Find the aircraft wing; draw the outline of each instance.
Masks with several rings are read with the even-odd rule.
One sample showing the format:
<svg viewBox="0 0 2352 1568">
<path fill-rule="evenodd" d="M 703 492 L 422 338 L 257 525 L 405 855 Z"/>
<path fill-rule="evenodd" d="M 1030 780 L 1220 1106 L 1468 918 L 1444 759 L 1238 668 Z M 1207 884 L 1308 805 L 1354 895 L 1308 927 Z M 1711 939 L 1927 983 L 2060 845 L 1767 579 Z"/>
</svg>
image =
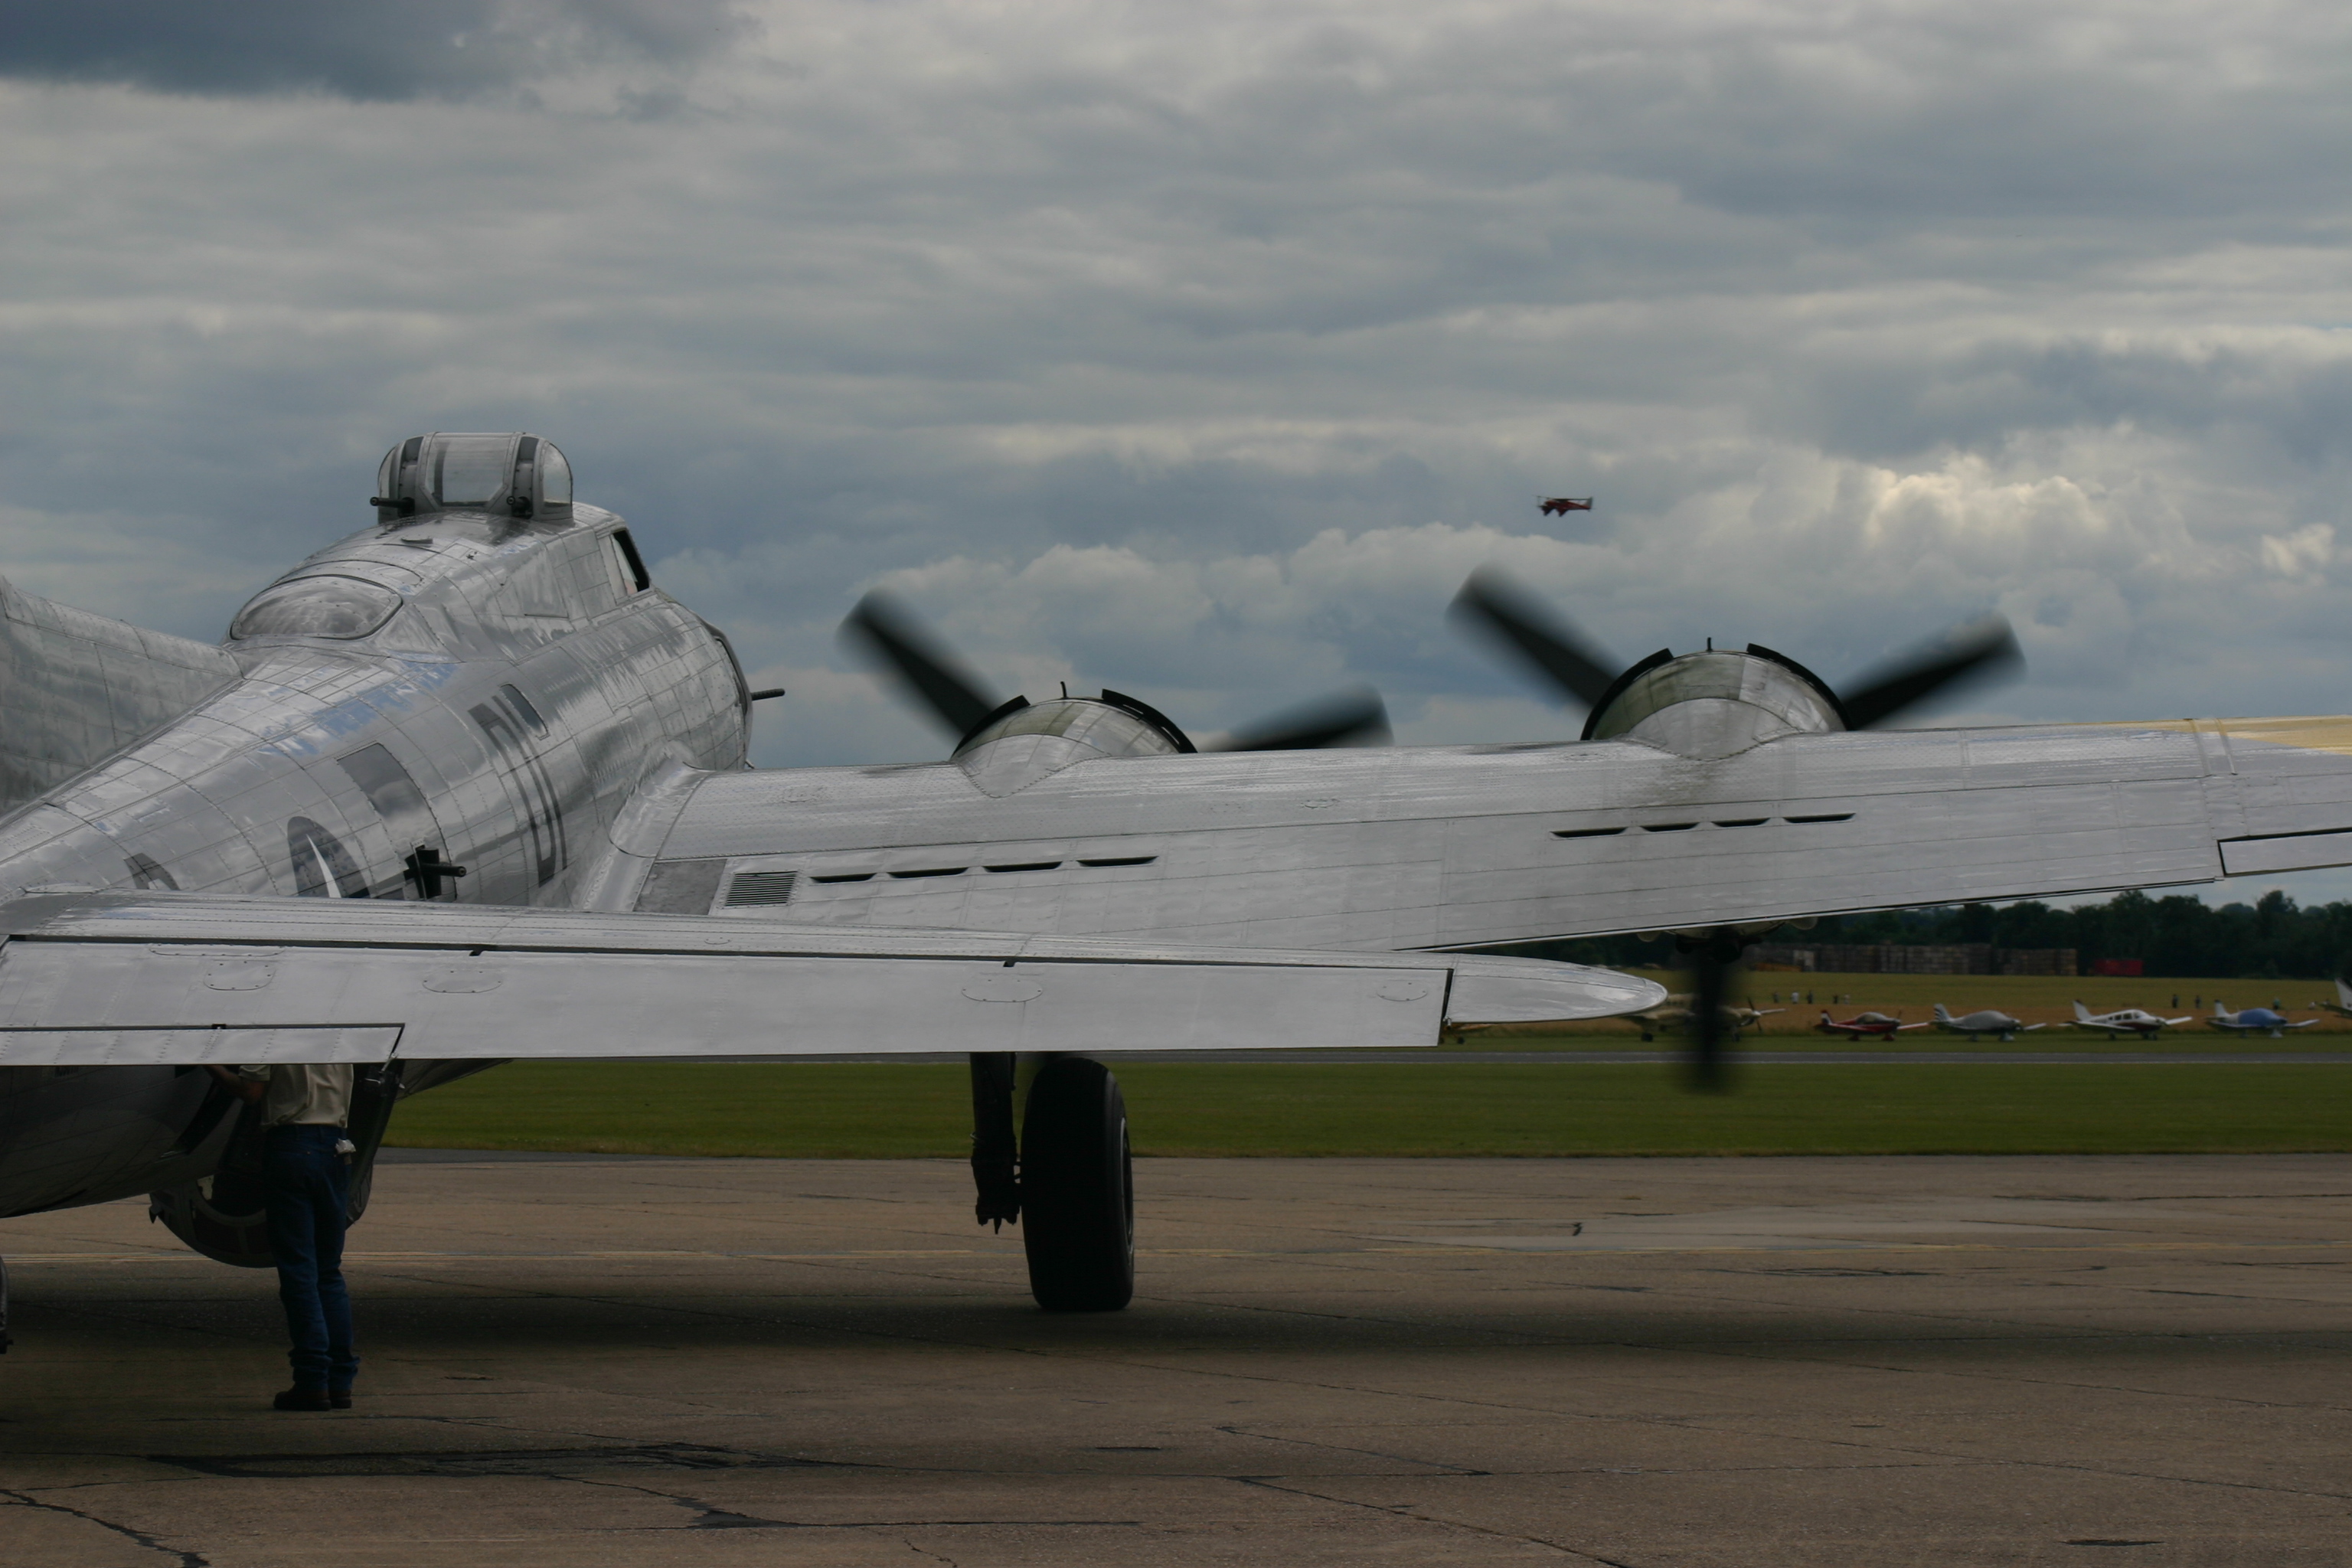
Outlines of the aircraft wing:
<svg viewBox="0 0 2352 1568">
<path fill-rule="evenodd" d="M 1656 1005 L 1665 994 L 1655 984 L 1606 971 L 1537 961 L 1433 954 L 1223 950 L 1101 940 L 898 930 L 835 931 L 716 919 L 383 901 L 149 893 L 28 896 L 0 908 L 0 1065 L 796 1056 L 849 1053 L 1118 1051 L 1207 1048 L 1434 1046 L 1445 1023 L 1601 1017 Z"/>
<path fill-rule="evenodd" d="M 613 832 L 618 855 L 592 895 L 593 907 L 674 910 L 814 925 L 1052 931 L 1217 943 L 1381 949 L 1449 947 L 1784 920 L 1891 907 L 2068 895 L 2352 862 L 2352 719 L 2191 721 L 1790 735 L 1722 758 L 1693 758 L 1623 739 L 1555 744 L 1096 758 L 991 796 L 957 764 L 709 773 L 646 793 Z"/>
</svg>

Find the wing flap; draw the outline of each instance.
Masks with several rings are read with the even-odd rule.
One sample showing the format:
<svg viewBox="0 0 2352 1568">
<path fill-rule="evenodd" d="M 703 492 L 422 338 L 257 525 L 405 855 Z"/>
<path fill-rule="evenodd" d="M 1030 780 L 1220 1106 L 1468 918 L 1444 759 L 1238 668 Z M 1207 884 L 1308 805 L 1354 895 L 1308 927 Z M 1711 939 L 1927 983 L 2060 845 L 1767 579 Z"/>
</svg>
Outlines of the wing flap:
<svg viewBox="0 0 2352 1568">
<path fill-rule="evenodd" d="M 1599 1017 L 1655 1003 L 1658 986 L 1608 972 L 1528 960 L 1231 950 L 979 933 L 758 927 L 732 920 L 328 900 L 103 893 L 26 899 L 5 907 L 9 936 L 0 953 L 0 1063 L 655 1058 L 960 1051 L 1035 1052 L 1429 1046 L 1448 1020 Z"/>
<path fill-rule="evenodd" d="M 342 1063 L 380 1065 L 393 1059 L 401 1032 L 397 1027 L 323 1028 L 85 1028 L 0 1030 L 0 1066 L 141 1066 L 195 1064 Z"/>
</svg>

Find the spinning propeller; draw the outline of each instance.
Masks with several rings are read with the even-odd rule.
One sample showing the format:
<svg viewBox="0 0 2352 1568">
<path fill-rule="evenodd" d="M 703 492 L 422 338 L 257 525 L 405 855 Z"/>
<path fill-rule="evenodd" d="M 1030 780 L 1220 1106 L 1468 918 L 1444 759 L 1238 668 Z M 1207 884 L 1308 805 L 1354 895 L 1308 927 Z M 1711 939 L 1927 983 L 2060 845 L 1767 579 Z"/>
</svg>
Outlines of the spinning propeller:
<svg viewBox="0 0 2352 1568">
<path fill-rule="evenodd" d="M 1485 568 L 1470 576 L 1450 608 L 1454 618 L 1498 641 L 1533 668 L 1567 701 L 1588 707 L 1583 739 L 1625 735 L 1701 758 L 1721 757 L 1780 735 L 1878 727 L 1925 700 L 1978 680 L 2013 674 L 2022 668 L 2021 653 L 2008 623 L 1997 616 L 1965 625 L 1874 668 L 1841 693 L 1793 660 L 1758 645 L 1677 657 L 1664 649 L 1630 667 L 1622 666 L 1497 569 Z M 1725 1065 L 1723 1005 L 1744 946 L 1772 928 L 1728 925 L 1673 932 L 1692 970 L 1688 1067 L 1695 1088 L 1722 1088 Z M 1706 705 L 1675 711 L 1704 699 Z"/>
<path fill-rule="evenodd" d="M 972 670 L 894 597 L 878 591 L 866 594 L 843 624 L 843 639 L 870 662 L 894 676 L 909 696 L 956 737 L 958 752 L 984 740 L 983 731 L 1032 705 L 1023 696 L 999 701 Z M 1247 725 L 1207 747 L 1199 747 L 1168 718 L 1139 700 L 1107 689 L 1099 699 L 1059 698 L 1053 702 L 1115 708 L 1144 721 L 1174 752 L 1247 752 L 1299 750 L 1385 743 L 1391 731 L 1383 702 L 1368 686 L 1328 694 Z"/>
<path fill-rule="evenodd" d="M 1522 657 L 1565 696 L 1591 709 L 1586 737 L 1629 678 L 1673 658 L 1665 649 L 1627 668 L 1584 638 L 1503 572 L 1490 566 L 1471 574 L 1449 609 L 1455 619 L 1496 638 Z M 1870 670 L 1848 693 L 1836 692 L 1788 658 L 1751 644 L 1747 652 L 1795 670 L 1829 703 L 1847 731 L 1878 727 L 1917 703 L 1973 679 L 2009 676 L 2022 671 L 2021 653 L 2007 620 L 1995 615 L 1958 627 Z"/>
</svg>

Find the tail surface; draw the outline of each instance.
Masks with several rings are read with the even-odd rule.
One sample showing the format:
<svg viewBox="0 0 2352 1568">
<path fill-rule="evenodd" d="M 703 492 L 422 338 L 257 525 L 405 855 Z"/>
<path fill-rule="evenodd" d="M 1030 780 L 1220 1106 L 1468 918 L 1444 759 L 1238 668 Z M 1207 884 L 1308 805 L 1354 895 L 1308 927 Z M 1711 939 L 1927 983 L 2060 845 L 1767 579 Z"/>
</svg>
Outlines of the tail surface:
<svg viewBox="0 0 2352 1568">
<path fill-rule="evenodd" d="M 35 799 L 97 763 L 163 727 L 240 678 L 232 656 L 215 647 L 51 603 L 0 581 L 0 810 Z"/>
<path fill-rule="evenodd" d="M 2094 1016 L 2081 1001 L 2075 1000 L 2073 1005 L 2075 1018 L 2077 1022 L 2088 1023 Z"/>
</svg>

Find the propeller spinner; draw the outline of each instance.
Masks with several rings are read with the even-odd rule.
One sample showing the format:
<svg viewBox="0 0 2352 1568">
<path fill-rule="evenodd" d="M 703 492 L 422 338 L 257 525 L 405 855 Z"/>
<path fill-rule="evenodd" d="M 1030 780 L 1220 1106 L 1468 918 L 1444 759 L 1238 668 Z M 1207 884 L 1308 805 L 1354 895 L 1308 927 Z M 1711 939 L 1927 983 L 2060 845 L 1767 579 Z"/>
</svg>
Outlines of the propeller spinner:
<svg viewBox="0 0 2352 1568">
<path fill-rule="evenodd" d="M 1998 616 L 1969 623 L 1869 670 L 1843 694 L 1789 657 L 1759 646 L 1675 656 L 1664 648 L 1627 668 L 1614 660 L 1500 571 L 1486 567 L 1470 576 L 1450 608 L 1454 618 L 1500 643 L 1528 664 L 1567 701 L 1588 708 L 1581 739 L 1633 739 L 1695 759 L 1724 758 L 1780 736 L 1876 728 L 1928 699 L 1981 679 L 2012 675 L 2021 669 L 2022 656 L 2008 623 Z M 1725 1077 L 1723 1003 L 1743 948 L 1770 927 L 1708 927 L 1673 933 L 1691 969 L 1694 1001 L 1687 1064 L 1695 1088 L 1719 1089 Z"/>
</svg>

